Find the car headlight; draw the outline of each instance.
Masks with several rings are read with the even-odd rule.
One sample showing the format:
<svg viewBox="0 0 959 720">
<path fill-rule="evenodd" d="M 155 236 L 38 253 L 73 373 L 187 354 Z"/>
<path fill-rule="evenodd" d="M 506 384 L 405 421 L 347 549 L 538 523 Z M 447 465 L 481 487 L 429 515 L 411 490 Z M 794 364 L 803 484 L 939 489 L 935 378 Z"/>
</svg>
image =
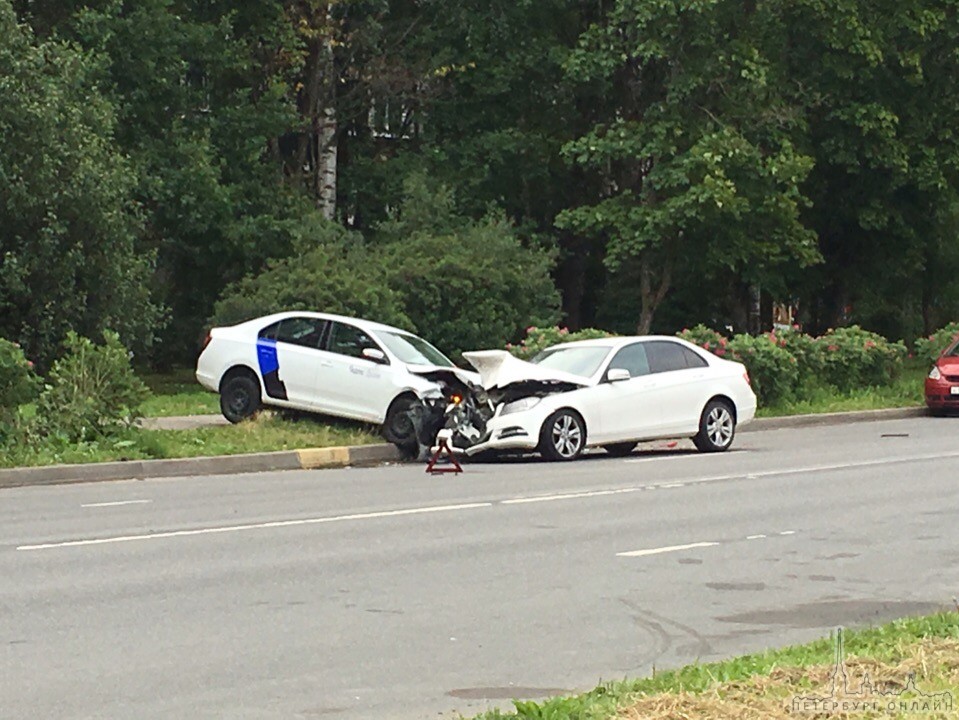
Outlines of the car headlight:
<svg viewBox="0 0 959 720">
<path fill-rule="evenodd" d="M 514 401 L 503 406 L 500 415 L 505 415 L 520 412 L 527 411 L 533 408 L 539 403 L 541 398 L 537 397 L 528 397 Z"/>
<path fill-rule="evenodd" d="M 940 380 L 942 376 L 938 366 L 933 366 L 933 367 L 928 376 L 931 379 L 936 380 Z"/>
</svg>

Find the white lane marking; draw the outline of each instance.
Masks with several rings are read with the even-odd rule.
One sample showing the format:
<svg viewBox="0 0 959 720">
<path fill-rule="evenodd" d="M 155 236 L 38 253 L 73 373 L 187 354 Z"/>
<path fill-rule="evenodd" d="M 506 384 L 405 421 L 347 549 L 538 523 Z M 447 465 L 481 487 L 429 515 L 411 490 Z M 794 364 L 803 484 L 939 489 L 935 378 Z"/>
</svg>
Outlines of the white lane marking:
<svg viewBox="0 0 959 720">
<path fill-rule="evenodd" d="M 675 488 L 684 487 L 685 483 L 673 483 L 669 484 L 666 484 L 659 486 L 665 489 L 668 488 Z"/>
<path fill-rule="evenodd" d="M 497 504 L 507 505 L 523 504 L 582 498 L 600 496 L 604 496 L 636 492 L 643 489 L 642 487 L 630 487 L 618 489 L 591 491 L 551 495 L 545 496 L 536 496 L 515 498 L 501 501 Z"/>
<path fill-rule="evenodd" d="M 144 504 L 151 503 L 153 500 L 145 499 L 140 500 L 132 500 L 108 502 L 83 504 L 80 506 L 83 508 L 111 507 L 136 504 Z"/>
<path fill-rule="evenodd" d="M 639 557 L 692 549 L 716 546 L 720 544 L 717 542 L 699 542 L 673 546 L 667 546 L 656 548 L 639 550 L 617 553 L 617 557 Z"/>
<path fill-rule="evenodd" d="M 796 531 L 789 530 L 787 531 L 782 531 L 778 534 L 783 536 L 794 535 Z"/>
<path fill-rule="evenodd" d="M 767 535 L 763 534 L 759 534 L 755 535 L 751 535 L 746 537 L 747 540 L 763 539 L 767 538 Z"/>
<path fill-rule="evenodd" d="M 238 532 L 253 530 L 279 528 L 357 520 L 363 520 L 462 510 L 491 507 L 492 503 L 487 502 L 417 508 L 304 519 L 279 521 L 251 524 L 202 528 L 134 535 L 78 540 L 62 542 L 20 546 L 16 549 L 25 551 L 97 545 L 157 539 Z"/>
</svg>

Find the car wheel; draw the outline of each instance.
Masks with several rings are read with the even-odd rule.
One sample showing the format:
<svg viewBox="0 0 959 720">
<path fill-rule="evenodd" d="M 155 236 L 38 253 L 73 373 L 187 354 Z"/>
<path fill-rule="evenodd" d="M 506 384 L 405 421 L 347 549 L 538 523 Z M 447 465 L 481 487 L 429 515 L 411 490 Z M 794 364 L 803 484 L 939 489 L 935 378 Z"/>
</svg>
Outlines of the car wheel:
<svg viewBox="0 0 959 720">
<path fill-rule="evenodd" d="M 223 415 L 230 423 L 238 423 L 256 414 L 261 406 L 261 399 L 259 381 L 250 375 L 236 375 L 226 381 L 220 391 L 220 407 Z"/>
<path fill-rule="evenodd" d="M 733 409 L 728 402 L 720 400 L 713 400 L 708 403 L 701 416 L 699 433 L 692 439 L 695 445 L 701 452 L 721 452 L 726 450 L 731 446 L 735 433 L 735 417 Z"/>
<path fill-rule="evenodd" d="M 414 398 L 407 396 L 402 396 L 393 401 L 388 410 L 382 429 L 382 434 L 387 441 L 394 444 L 403 450 L 409 453 L 415 452 L 418 446 L 416 428 L 410 415 L 409 411 L 414 402 Z"/>
<path fill-rule="evenodd" d="M 929 408 L 929 414 L 934 417 L 942 418 L 947 416 L 948 412 L 944 409 L 940 408 Z"/>
<path fill-rule="evenodd" d="M 586 442 L 586 431 L 585 424 L 580 415 L 572 410 L 564 409 L 555 412 L 547 418 L 542 427 L 540 435 L 539 452 L 547 459 L 557 461 L 564 461 L 573 460 L 580 456 L 585 448 Z"/>
<path fill-rule="evenodd" d="M 636 446 L 637 442 L 625 442 L 623 443 L 618 443 L 606 445 L 603 446 L 604 450 L 611 456 L 616 457 L 623 457 L 631 454 Z"/>
</svg>

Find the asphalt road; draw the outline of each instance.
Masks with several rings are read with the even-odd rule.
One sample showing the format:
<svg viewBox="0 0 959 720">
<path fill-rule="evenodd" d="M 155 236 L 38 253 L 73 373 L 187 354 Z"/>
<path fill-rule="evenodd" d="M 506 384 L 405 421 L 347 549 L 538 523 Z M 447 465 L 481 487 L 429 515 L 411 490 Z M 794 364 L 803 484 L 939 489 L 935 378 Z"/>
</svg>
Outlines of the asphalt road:
<svg viewBox="0 0 959 720">
<path fill-rule="evenodd" d="M 591 458 L 567 465 L 520 461 L 469 466 L 462 477 L 427 476 L 420 465 L 0 490 L 0 718 L 341 718 L 425 720 L 457 709 L 467 715 L 515 698 L 591 688 L 597 682 L 819 637 L 838 625 L 859 625 L 949 606 L 959 590 L 959 420 L 918 419 L 741 434 L 734 451 L 715 457 L 680 450 L 641 452 L 628 459 Z"/>
</svg>

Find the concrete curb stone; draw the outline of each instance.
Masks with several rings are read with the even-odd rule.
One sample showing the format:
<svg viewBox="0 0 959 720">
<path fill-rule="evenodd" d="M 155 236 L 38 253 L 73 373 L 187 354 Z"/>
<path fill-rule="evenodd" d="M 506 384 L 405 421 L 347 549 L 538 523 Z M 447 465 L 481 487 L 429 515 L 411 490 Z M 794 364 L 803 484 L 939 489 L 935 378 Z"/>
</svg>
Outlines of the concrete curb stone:
<svg viewBox="0 0 959 720">
<path fill-rule="evenodd" d="M 0 488 L 170 477 L 203 476 L 289 470 L 314 469 L 378 464 L 403 461 L 399 449 L 389 444 L 304 449 L 288 451 L 207 457 L 115 462 L 0 469 Z M 848 412 L 758 419 L 744 426 L 740 432 L 751 432 L 813 426 L 822 426 L 862 422 L 913 418 L 927 415 L 927 409 L 914 407 L 882 410 Z"/>
</svg>

